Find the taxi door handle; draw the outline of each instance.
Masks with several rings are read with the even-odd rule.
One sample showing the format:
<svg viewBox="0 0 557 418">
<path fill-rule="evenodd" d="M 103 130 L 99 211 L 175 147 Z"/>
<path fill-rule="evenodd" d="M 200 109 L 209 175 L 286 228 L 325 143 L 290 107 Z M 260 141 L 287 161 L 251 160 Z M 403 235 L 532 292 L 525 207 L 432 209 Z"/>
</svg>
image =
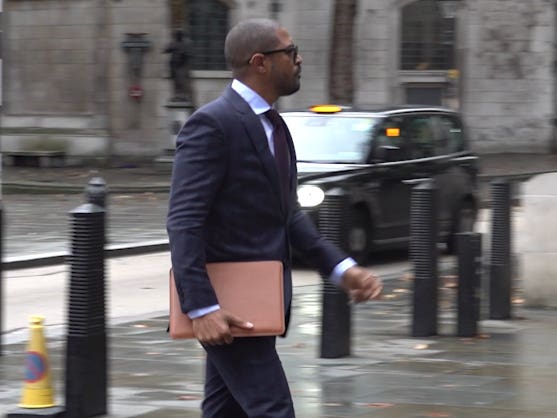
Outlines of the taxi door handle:
<svg viewBox="0 0 557 418">
<path fill-rule="evenodd" d="M 431 180 L 431 178 L 429 177 L 423 177 L 425 178 L 420 178 L 412 179 L 402 180 L 402 183 L 409 185 L 414 185 L 423 183 Z"/>
</svg>

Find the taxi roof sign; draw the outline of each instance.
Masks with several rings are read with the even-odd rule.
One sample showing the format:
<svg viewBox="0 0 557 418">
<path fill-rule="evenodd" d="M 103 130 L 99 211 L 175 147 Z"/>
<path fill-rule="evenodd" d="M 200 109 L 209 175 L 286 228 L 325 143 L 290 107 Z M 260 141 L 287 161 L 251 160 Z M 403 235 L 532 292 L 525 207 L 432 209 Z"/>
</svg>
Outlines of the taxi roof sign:
<svg viewBox="0 0 557 418">
<path fill-rule="evenodd" d="M 342 111 L 342 107 L 337 105 L 326 104 L 323 104 L 319 105 L 315 105 L 310 107 L 309 110 L 316 113 L 337 113 Z"/>
</svg>

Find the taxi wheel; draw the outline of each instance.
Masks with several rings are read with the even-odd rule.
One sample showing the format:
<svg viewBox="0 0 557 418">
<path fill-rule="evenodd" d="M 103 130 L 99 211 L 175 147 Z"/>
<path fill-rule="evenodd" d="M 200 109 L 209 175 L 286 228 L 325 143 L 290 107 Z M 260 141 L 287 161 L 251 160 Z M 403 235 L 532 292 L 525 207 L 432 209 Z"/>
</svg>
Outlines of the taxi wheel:
<svg viewBox="0 0 557 418">
<path fill-rule="evenodd" d="M 366 213 L 362 210 L 352 209 L 349 214 L 346 241 L 347 253 L 360 264 L 365 264 L 369 259 L 369 255 L 371 248 L 371 223 Z"/>
<path fill-rule="evenodd" d="M 466 232 L 473 232 L 477 214 L 475 207 L 470 201 L 463 201 L 454 217 L 450 235 L 447 240 L 447 252 L 450 254 L 456 254 L 457 249 L 456 244 L 457 239 L 456 234 Z"/>
</svg>

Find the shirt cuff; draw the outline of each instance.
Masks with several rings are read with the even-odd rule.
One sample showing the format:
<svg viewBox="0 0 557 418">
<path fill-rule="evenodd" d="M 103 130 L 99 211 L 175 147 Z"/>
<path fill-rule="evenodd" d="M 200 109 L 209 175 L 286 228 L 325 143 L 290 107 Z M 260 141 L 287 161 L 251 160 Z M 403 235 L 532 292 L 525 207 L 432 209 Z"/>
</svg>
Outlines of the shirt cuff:
<svg viewBox="0 0 557 418">
<path fill-rule="evenodd" d="M 342 279 L 342 275 L 350 268 L 358 264 L 352 258 L 348 257 L 336 265 L 333 270 L 330 276 L 329 275 L 329 280 L 337 286 L 340 286 Z"/>
<path fill-rule="evenodd" d="M 191 319 L 195 319 L 203 316 L 220 309 L 220 305 L 216 304 L 218 305 L 214 305 L 207 307 L 197 309 L 187 312 L 188 317 Z"/>
</svg>

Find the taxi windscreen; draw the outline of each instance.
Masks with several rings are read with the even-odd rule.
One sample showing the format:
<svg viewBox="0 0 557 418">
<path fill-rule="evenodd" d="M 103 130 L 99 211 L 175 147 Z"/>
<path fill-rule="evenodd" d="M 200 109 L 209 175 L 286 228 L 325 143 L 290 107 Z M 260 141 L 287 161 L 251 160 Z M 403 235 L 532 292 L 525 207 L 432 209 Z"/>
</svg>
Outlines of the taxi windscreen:
<svg viewBox="0 0 557 418">
<path fill-rule="evenodd" d="M 297 115 L 281 114 L 287 124 L 292 136 L 298 161 L 325 163 L 364 163 L 370 149 L 373 126 L 377 123 L 377 119 L 368 117 L 358 117 L 335 115 Z"/>
</svg>

